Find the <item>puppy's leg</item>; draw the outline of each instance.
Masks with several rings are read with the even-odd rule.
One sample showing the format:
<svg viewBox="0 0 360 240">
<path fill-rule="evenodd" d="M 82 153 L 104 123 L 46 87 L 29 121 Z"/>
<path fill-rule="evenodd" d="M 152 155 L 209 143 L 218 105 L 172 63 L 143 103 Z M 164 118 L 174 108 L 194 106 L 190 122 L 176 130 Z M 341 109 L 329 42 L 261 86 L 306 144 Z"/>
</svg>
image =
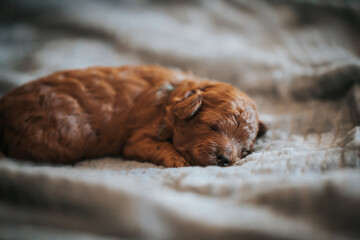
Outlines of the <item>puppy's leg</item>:
<svg viewBox="0 0 360 240">
<path fill-rule="evenodd" d="M 163 142 L 149 137 L 143 136 L 144 137 L 139 136 L 135 136 L 131 138 L 126 144 L 123 152 L 125 157 L 131 159 L 150 162 L 158 165 L 162 165 L 166 167 L 185 167 L 190 165 L 174 148 L 169 142 Z"/>
</svg>

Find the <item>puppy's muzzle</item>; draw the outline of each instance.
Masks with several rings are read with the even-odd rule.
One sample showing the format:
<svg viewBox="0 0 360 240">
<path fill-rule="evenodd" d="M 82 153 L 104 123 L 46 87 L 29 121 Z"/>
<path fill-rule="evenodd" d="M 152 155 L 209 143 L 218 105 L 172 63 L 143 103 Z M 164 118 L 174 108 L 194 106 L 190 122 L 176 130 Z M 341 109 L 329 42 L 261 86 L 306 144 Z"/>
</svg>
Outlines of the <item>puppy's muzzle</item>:
<svg viewBox="0 0 360 240">
<path fill-rule="evenodd" d="M 230 159 L 221 155 L 218 155 L 217 164 L 217 165 L 222 167 L 229 166 L 231 163 L 231 161 L 229 160 Z"/>
</svg>

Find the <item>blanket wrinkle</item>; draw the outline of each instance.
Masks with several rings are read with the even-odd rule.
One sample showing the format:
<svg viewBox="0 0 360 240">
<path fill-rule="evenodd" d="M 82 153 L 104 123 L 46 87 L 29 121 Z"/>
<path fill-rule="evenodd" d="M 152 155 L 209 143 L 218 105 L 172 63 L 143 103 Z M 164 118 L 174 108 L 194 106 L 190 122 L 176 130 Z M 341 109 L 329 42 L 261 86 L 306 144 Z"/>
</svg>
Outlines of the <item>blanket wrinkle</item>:
<svg viewBox="0 0 360 240">
<path fill-rule="evenodd" d="M 0 155 L 0 239 L 56 239 L 59 235 L 65 239 L 263 239 L 359 239 L 360 193 L 360 46 L 360 2 L 355 0 L 251 1 L 95 1 L 43 1 L 4 0 L 0 4 L 0 20 L 4 23 L 0 27 L 0 97 L 16 86 L 59 70 L 97 66 L 116 66 L 132 64 L 157 64 L 190 72 L 197 76 L 230 83 L 249 94 L 257 104 L 260 115 L 269 128 L 268 132 L 256 142 L 254 152 L 231 167 L 194 167 L 174 169 L 113 157 L 83 161 L 73 165 L 42 165 L 10 159 Z"/>
</svg>

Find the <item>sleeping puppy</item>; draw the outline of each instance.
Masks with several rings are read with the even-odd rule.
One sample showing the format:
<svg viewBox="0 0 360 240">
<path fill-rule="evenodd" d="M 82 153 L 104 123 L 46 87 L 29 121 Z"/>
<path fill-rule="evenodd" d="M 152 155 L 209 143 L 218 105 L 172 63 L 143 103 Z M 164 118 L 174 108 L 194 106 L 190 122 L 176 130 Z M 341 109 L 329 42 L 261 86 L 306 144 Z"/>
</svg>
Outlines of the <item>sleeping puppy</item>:
<svg viewBox="0 0 360 240">
<path fill-rule="evenodd" d="M 210 165 L 229 166 L 253 151 L 254 143 L 257 137 L 266 131 L 265 125 L 259 120 L 255 104 L 248 96 L 231 85 L 215 81 L 201 80 L 178 70 L 170 70 L 155 66 L 125 66 L 116 68 L 97 67 L 80 70 L 74 70 L 58 72 L 28 83 L 11 91 L 0 100 L 0 149 L 7 156 L 19 159 L 25 159 L 39 162 L 72 163 L 82 160 L 108 156 L 122 156 L 126 158 L 149 162 L 167 167 L 181 167 L 193 165 L 205 166 Z"/>
</svg>

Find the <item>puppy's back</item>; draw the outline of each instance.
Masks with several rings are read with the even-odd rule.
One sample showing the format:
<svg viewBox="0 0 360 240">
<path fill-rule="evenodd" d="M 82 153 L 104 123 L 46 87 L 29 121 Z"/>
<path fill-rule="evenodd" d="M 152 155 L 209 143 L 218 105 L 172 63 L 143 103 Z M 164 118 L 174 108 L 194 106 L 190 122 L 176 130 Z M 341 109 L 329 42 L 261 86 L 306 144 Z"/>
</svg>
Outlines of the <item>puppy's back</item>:
<svg viewBox="0 0 360 240">
<path fill-rule="evenodd" d="M 107 155 L 120 154 L 121 146 L 125 133 L 123 129 L 127 112 L 142 92 L 147 89 L 166 79 L 169 72 L 163 68 L 150 66 L 136 67 L 127 66 L 116 68 L 103 68 L 99 67 L 80 70 L 62 71 L 26 84 L 15 89 L 3 97 L 0 102 L 0 148 L 7 156 L 23 159 L 30 159 L 36 161 L 67 163 L 86 158 L 92 158 Z"/>
</svg>

